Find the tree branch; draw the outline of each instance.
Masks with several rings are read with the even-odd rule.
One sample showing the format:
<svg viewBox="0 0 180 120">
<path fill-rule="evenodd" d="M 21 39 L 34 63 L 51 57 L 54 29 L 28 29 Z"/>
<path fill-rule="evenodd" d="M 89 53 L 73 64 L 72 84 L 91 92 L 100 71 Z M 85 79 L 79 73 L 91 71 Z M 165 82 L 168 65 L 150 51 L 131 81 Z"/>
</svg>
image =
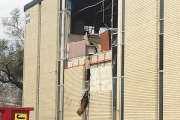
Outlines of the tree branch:
<svg viewBox="0 0 180 120">
<path fill-rule="evenodd" d="M 1 73 L 0 76 L 1 76 L 0 79 L 1 77 L 0 82 L 5 83 L 11 83 L 17 86 L 18 88 L 23 89 L 23 83 L 17 80 L 12 76 L 9 74 L 8 70 L 2 69 L 0 69 L 0 72 L 2 72 L 6 74 L 8 79 L 7 81 L 4 77 L 6 76 L 4 74 L 3 77 Z"/>
</svg>

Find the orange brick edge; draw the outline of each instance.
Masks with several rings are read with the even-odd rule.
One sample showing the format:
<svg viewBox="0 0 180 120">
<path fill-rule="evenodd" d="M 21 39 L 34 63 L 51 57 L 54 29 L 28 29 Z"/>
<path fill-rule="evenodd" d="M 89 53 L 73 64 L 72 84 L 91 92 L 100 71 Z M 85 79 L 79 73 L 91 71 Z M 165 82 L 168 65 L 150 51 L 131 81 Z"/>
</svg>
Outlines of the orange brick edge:
<svg viewBox="0 0 180 120">
<path fill-rule="evenodd" d="M 91 62 L 90 65 L 93 65 L 107 62 L 111 61 L 111 59 L 104 59 L 106 60 L 102 60 L 95 62 Z M 65 68 L 67 69 L 70 69 L 76 67 L 86 66 L 85 65 L 85 64 L 82 64 L 74 66 L 70 67 Z"/>
</svg>

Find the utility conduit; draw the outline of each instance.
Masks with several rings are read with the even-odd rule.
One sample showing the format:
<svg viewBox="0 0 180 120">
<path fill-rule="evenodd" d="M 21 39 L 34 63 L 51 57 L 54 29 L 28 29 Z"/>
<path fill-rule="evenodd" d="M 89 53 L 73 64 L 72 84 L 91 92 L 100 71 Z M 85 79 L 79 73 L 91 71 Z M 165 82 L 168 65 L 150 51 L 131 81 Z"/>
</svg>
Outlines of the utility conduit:
<svg viewBox="0 0 180 120">
<path fill-rule="evenodd" d="M 163 84 L 164 80 L 163 77 L 164 71 L 163 73 L 164 67 L 164 0 L 160 0 L 160 14 L 159 23 L 160 21 L 159 30 L 159 120 L 163 120 Z"/>
<path fill-rule="evenodd" d="M 122 36 L 121 41 L 121 90 L 120 95 L 121 93 L 120 98 L 120 120 L 124 120 L 124 62 L 125 58 L 124 60 L 125 52 L 125 0 L 122 0 L 122 12 L 121 23 L 122 21 L 121 25 L 122 23 L 121 27 L 122 25 L 121 30 L 121 38 Z"/>
<path fill-rule="evenodd" d="M 40 92 L 39 94 L 40 90 L 40 53 L 41 39 L 41 1 L 39 4 L 39 12 L 38 10 L 39 15 L 38 18 L 39 16 L 38 26 L 39 24 L 38 29 L 38 34 L 37 49 L 37 74 L 36 78 L 37 76 L 36 83 L 37 81 L 36 86 L 37 84 L 36 89 L 36 93 L 37 91 L 36 98 L 36 116 L 35 114 L 36 120 L 39 120 L 39 98 Z"/>
</svg>

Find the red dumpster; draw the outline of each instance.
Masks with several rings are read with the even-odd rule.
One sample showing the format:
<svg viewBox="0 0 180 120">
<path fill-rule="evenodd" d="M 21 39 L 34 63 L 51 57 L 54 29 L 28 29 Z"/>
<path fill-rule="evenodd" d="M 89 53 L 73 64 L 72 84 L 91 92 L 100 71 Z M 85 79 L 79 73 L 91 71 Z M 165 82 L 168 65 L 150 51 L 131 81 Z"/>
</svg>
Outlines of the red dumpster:
<svg viewBox="0 0 180 120">
<path fill-rule="evenodd" d="M 32 108 L 12 108 L 0 107 L 0 111 L 2 115 L 1 114 L 1 119 L 4 120 L 29 120 L 29 112 L 35 110 Z"/>
</svg>

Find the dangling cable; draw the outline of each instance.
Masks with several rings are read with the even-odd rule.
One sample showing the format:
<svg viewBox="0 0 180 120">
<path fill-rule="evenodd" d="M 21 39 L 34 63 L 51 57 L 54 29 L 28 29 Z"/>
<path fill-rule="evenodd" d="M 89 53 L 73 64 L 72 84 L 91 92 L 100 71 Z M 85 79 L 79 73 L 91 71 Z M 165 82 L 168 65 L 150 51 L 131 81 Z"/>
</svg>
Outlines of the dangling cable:
<svg viewBox="0 0 180 120">
<path fill-rule="evenodd" d="M 105 9 L 104 4 L 104 0 L 103 0 L 102 4 L 103 16 L 103 25 L 105 21 L 105 14 L 104 7 Z"/>
</svg>

